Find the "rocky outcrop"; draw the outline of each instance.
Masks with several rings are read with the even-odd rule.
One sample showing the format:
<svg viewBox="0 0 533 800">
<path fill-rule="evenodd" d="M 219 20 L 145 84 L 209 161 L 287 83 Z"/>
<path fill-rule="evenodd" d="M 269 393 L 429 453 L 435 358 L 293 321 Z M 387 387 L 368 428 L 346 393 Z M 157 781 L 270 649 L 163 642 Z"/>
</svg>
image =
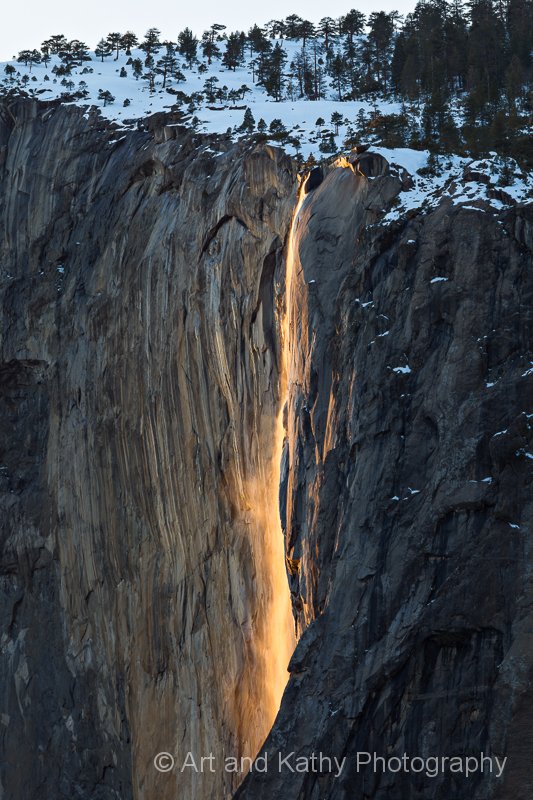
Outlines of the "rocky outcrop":
<svg viewBox="0 0 533 800">
<path fill-rule="evenodd" d="M 254 755 L 269 729 L 278 699 L 270 696 L 272 585 L 266 569 L 271 545 L 256 507 L 268 502 L 279 533 L 269 477 L 273 427 L 278 409 L 278 341 L 276 319 L 282 308 L 283 248 L 295 199 L 295 173 L 290 159 L 268 146 L 253 150 L 200 138 L 183 131 L 174 139 L 159 125 L 124 133 L 79 109 L 20 102 L 3 111 L 0 133 L 0 251 L 2 324 L 0 374 L 2 553 L 2 795 L 10 800 L 228 797 L 241 777 L 217 771 L 158 774 L 151 762 L 160 750 L 180 755 Z"/>
<path fill-rule="evenodd" d="M 386 159 L 381 154 L 365 151 L 350 158 L 350 162 L 353 166 L 355 172 L 366 177 L 377 177 L 389 174 L 389 165 Z"/>
<path fill-rule="evenodd" d="M 303 202 L 295 228 L 291 326 L 292 365 L 282 497 L 294 605 L 302 635 L 290 665 L 291 676 L 277 721 L 264 748 L 273 770 L 251 773 L 235 796 L 241 800 L 280 797 L 341 800 L 357 797 L 379 800 L 529 798 L 533 791 L 527 755 L 533 739 L 524 721 L 531 712 L 531 682 L 533 675 L 530 561 L 533 438 L 532 301 L 531 207 L 504 212 L 464 208 L 444 200 L 433 212 L 380 226 L 381 209 L 401 190 L 400 180 L 390 177 L 367 180 L 347 166 L 333 171 Z M 384 757 L 479 756 L 481 751 L 509 759 L 503 777 L 481 772 L 466 777 L 446 770 L 436 776 L 357 767 L 357 752 L 371 752 Z M 295 771 L 295 758 L 321 754 L 347 760 L 340 776 L 327 766 Z"/>
</svg>

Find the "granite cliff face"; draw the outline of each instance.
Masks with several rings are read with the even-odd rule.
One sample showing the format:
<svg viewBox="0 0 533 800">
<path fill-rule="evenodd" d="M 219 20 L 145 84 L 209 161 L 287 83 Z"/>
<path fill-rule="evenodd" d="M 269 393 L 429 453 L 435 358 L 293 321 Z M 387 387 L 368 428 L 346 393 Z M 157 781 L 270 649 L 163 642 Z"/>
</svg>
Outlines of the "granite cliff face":
<svg viewBox="0 0 533 800">
<path fill-rule="evenodd" d="M 282 312 L 283 249 L 297 188 L 292 163 L 281 151 L 264 148 L 250 152 L 220 142 L 213 147 L 177 127 L 152 124 L 151 130 L 120 135 L 78 109 L 21 104 L 3 110 L 0 135 L 1 191 L 0 202 L 2 293 L 1 387 L 2 575 L 3 796 L 11 798 L 188 798 L 229 796 L 238 778 L 218 772 L 158 774 L 152 762 L 158 752 L 254 756 L 272 724 L 290 652 L 280 645 L 282 619 L 274 630 L 268 621 L 279 612 L 279 597 L 267 568 L 273 546 L 278 545 L 278 582 L 284 591 L 286 627 L 292 625 L 275 486 L 270 481 L 273 430 L 279 405 L 279 348 L 275 319 Z M 269 502 L 277 529 L 267 530 L 257 513 Z M 270 653 L 275 645 L 281 661 L 274 675 Z"/>
<path fill-rule="evenodd" d="M 235 797 L 248 800 L 279 797 L 345 800 L 356 797 L 380 800 L 530 798 L 533 788 L 527 761 L 533 738 L 525 720 L 531 712 L 531 681 L 533 677 L 531 556 L 533 425 L 533 374 L 531 356 L 533 312 L 532 208 L 521 207 L 499 214 L 489 207 L 463 208 L 446 200 L 428 215 L 413 215 L 385 228 L 376 223 L 401 189 L 400 179 L 388 174 L 370 181 L 348 165 L 332 172 L 304 199 L 294 229 L 291 305 L 291 368 L 288 426 L 281 491 L 293 596 L 301 637 L 290 664 L 291 678 L 275 726 L 265 746 L 273 771 L 251 773 Z M 358 751 L 390 756 L 478 755 L 482 752 L 509 758 L 504 776 L 442 774 L 436 777 L 355 768 Z M 332 770 L 293 772 L 278 759 L 292 753 L 303 757 L 318 753 L 347 760 L 340 777 Z"/>
<path fill-rule="evenodd" d="M 271 727 L 290 645 L 290 623 L 277 509 L 276 461 L 283 446 L 279 492 L 293 609 L 300 637 L 280 711 L 264 747 L 274 765 L 277 755 L 322 753 L 347 759 L 342 775 L 251 770 L 236 798 L 439 800 L 530 798 L 531 590 L 529 546 L 533 415 L 531 357 L 533 216 L 530 208 L 471 210 L 444 200 L 435 210 L 386 225 L 379 222 L 403 186 L 382 161 L 365 153 L 364 164 L 338 166 L 304 196 L 288 237 L 298 188 L 294 166 L 280 151 L 196 138 L 168 119 L 152 119 L 145 130 L 123 134 L 76 109 L 21 103 L 2 110 L 0 132 L 0 253 L 2 318 L 0 376 L 2 544 L 2 788 L 5 798 L 143 798 L 222 798 L 231 796 L 240 778 L 222 770 L 159 774 L 151 763 L 157 752 L 253 756 Z M 356 751 L 428 756 L 483 751 L 510 758 L 503 778 L 379 774 L 354 770 Z M 285 447 L 278 414 L 285 400 Z M 284 325 L 284 282 L 288 288 L 288 325 Z"/>
</svg>

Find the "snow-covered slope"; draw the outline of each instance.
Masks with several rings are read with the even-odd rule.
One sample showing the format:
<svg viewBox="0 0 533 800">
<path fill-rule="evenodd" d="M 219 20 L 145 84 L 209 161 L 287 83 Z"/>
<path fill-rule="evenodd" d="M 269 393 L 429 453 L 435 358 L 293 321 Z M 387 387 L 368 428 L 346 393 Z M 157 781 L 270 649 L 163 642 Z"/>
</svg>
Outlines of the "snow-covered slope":
<svg viewBox="0 0 533 800">
<path fill-rule="evenodd" d="M 185 79 L 177 81 L 171 77 L 164 88 L 162 75 L 156 75 L 154 90 L 150 91 L 147 79 L 134 77 L 130 60 L 138 58 L 144 61 L 145 55 L 141 50 L 133 50 L 130 58 L 122 52 L 118 58 L 109 55 L 103 62 L 91 51 L 91 60 L 72 70 L 72 74 L 61 79 L 52 70 L 62 62 L 54 55 L 48 64 L 35 64 L 31 69 L 15 61 L 0 63 L 0 86 L 7 88 L 18 86 L 42 100 L 58 98 L 68 93 L 83 91 L 86 96 L 76 101 L 78 105 L 98 107 L 102 115 L 120 125 L 131 125 L 133 120 L 177 106 L 176 92 L 196 98 L 194 110 L 182 101 L 180 106 L 195 122 L 199 131 L 214 133 L 230 132 L 236 137 L 243 134 L 240 130 L 246 107 L 250 108 L 256 125 L 262 119 L 269 127 L 273 120 L 281 120 L 291 138 L 282 144 L 286 150 L 307 158 L 312 155 L 320 159 L 319 145 L 324 131 L 331 135 L 339 154 L 346 150 L 346 139 L 358 126 L 358 115 L 363 113 L 367 119 L 374 113 L 397 114 L 403 109 L 401 103 L 376 98 L 339 102 L 328 78 L 324 99 L 314 101 L 299 99 L 291 65 L 301 48 L 301 42 L 279 40 L 287 54 L 285 99 L 277 102 L 255 83 L 251 61 L 233 71 L 223 67 L 219 59 L 197 63 L 190 68 L 178 57 L 178 67 Z M 407 169 L 414 178 L 412 188 L 404 192 L 397 206 L 387 217 L 392 220 L 409 208 L 430 207 L 434 196 L 440 195 L 444 187 L 457 203 L 471 204 L 480 199 L 500 208 L 532 197 L 533 183 L 531 175 L 524 175 L 513 161 L 504 166 L 497 156 L 471 170 L 474 177 L 465 188 L 464 172 L 471 159 L 449 156 L 444 157 L 428 172 L 429 152 L 398 148 L 393 150 L 376 146 L 388 160 Z M 242 90 L 242 100 L 218 100 L 211 102 L 200 96 L 209 78 L 225 96 L 233 90 Z M 111 92 L 113 102 L 106 102 L 98 96 L 101 90 Z M 342 116 L 342 122 L 335 127 L 330 120 L 335 111 Z M 16 73 L 10 77 L 5 70 L 7 63 L 16 68 Z M 411 107 L 410 113 L 416 116 L 417 111 Z"/>
<path fill-rule="evenodd" d="M 449 197 L 453 203 L 480 213 L 493 209 L 497 211 L 533 199 L 533 176 L 521 170 L 517 163 L 510 159 L 505 161 L 495 153 L 491 153 L 489 158 L 475 161 L 469 158 L 447 155 L 433 160 L 428 151 L 417 151 L 406 148 L 392 149 L 377 147 L 378 151 L 391 163 L 407 170 L 412 177 L 411 186 L 400 194 L 394 207 L 381 221 L 391 222 L 413 209 L 431 210 L 445 197 Z"/>
<path fill-rule="evenodd" d="M 17 69 L 16 83 L 25 80 L 25 89 L 43 99 L 56 98 L 69 91 L 86 89 L 88 96 L 80 103 L 98 106 L 103 116 L 121 122 L 171 108 L 176 102 L 176 91 L 189 95 L 202 92 L 207 79 L 216 78 L 216 89 L 238 90 L 244 86 L 248 89 L 242 101 L 203 102 L 195 113 L 200 121 L 199 129 L 208 132 L 221 132 L 240 126 L 243 121 L 244 107 L 249 106 L 257 123 L 262 118 L 269 126 L 273 119 L 281 119 L 288 129 L 292 129 L 301 142 L 301 152 L 304 157 L 312 152 L 318 157 L 317 119 L 322 118 L 325 122 L 325 127 L 334 132 L 330 122 L 332 113 L 340 112 L 346 121 L 340 125 L 336 137 L 340 149 L 346 136 L 348 125 L 353 125 L 360 110 L 368 114 L 375 110 L 385 113 L 398 113 L 401 109 L 401 103 L 381 100 L 338 102 L 334 88 L 326 86 L 326 99 L 315 101 L 288 99 L 278 102 L 269 97 L 263 88 L 254 83 L 252 67 L 250 62 L 234 71 L 223 67 L 219 59 L 214 59 L 211 65 L 204 61 L 190 68 L 179 58 L 179 68 L 186 80 L 177 82 L 170 77 L 164 89 L 162 75 L 156 75 L 155 93 L 151 93 L 146 79 L 135 79 L 127 57 L 122 51 L 117 59 L 111 56 L 102 61 L 91 52 L 91 61 L 86 63 L 83 68 L 73 68 L 71 76 L 62 79 L 55 76 L 51 70 L 61 62 L 55 55 L 47 65 L 41 64 L 33 65 L 32 69 L 14 61 L 0 63 L 0 82 L 9 87 L 10 83 L 4 72 L 7 63 Z M 287 54 L 287 73 L 290 73 L 290 65 L 301 48 L 301 42 L 279 40 Z M 113 103 L 105 104 L 98 96 L 100 90 L 108 90 L 114 97 Z M 144 60 L 145 54 L 139 50 L 133 50 L 131 58 Z M 127 72 L 126 77 L 120 77 L 122 68 Z M 126 99 L 130 105 L 124 107 Z"/>
</svg>

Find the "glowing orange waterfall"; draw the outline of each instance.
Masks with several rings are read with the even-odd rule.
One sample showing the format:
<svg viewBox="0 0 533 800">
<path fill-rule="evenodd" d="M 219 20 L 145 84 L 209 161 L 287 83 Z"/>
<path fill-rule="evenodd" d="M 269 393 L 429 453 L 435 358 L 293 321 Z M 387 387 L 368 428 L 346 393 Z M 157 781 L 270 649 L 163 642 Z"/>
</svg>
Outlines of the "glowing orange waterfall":
<svg viewBox="0 0 533 800">
<path fill-rule="evenodd" d="M 288 244 L 286 259 L 285 292 L 286 299 L 285 310 L 281 325 L 282 341 L 281 378 L 281 386 L 280 390 L 281 406 L 277 424 L 277 435 L 281 437 L 281 444 L 279 448 L 280 457 L 282 451 L 284 438 L 283 409 L 284 403 L 288 396 L 290 377 L 290 348 L 291 304 L 291 299 L 295 261 L 295 233 L 299 212 L 305 199 L 305 195 L 301 184 L 299 192 L 298 201 L 293 215 Z"/>
<path fill-rule="evenodd" d="M 285 554 L 283 534 L 279 512 L 280 469 L 285 437 L 285 432 L 283 419 L 285 403 L 288 397 L 290 378 L 290 326 L 292 281 L 295 264 L 295 231 L 299 211 L 305 197 L 300 187 L 298 200 L 293 216 L 289 235 L 286 259 L 285 286 L 285 308 L 281 323 L 280 406 L 277 416 L 274 435 L 273 457 L 271 467 L 271 526 L 273 539 L 270 551 L 272 555 L 271 573 L 273 578 L 273 616 L 272 665 L 272 699 L 274 718 L 277 713 L 288 677 L 287 665 L 296 644 L 290 599 L 285 568 Z"/>
<path fill-rule="evenodd" d="M 303 201 L 301 196 L 294 211 L 288 243 L 286 260 L 285 307 L 281 323 L 281 349 L 279 409 L 276 419 L 264 425 L 262 434 L 269 440 L 263 442 L 265 451 L 269 453 L 267 462 L 263 463 L 262 474 L 247 482 L 246 491 L 253 529 L 254 547 L 261 565 L 256 577 L 259 591 L 263 597 L 261 616 L 257 623 L 254 651 L 257 665 L 256 686 L 260 685 L 261 707 L 261 730 L 255 730 L 256 741 L 248 740 L 249 748 L 259 747 L 273 725 L 288 678 L 287 667 L 296 643 L 288 583 L 286 574 L 284 540 L 279 511 L 280 466 L 285 436 L 283 421 L 283 408 L 288 395 L 290 363 L 290 300 L 294 262 L 294 234 L 298 212 Z"/>
</svg>

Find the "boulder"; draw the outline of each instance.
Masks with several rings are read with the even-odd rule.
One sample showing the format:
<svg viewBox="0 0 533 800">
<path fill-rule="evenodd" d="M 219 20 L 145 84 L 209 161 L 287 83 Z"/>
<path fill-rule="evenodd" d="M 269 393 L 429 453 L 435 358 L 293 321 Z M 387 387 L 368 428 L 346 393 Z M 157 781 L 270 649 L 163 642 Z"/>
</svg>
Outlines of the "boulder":
<svg viewBox="0 0 533 800">
<path fill-rule="evenodd" d="M 371 152 L 364 152 L 351 159 L 355 172 L 368 177 L 386 176 L 389 172 L 389 163 L 384 157 L 379 154 Z"/>
</svg>

